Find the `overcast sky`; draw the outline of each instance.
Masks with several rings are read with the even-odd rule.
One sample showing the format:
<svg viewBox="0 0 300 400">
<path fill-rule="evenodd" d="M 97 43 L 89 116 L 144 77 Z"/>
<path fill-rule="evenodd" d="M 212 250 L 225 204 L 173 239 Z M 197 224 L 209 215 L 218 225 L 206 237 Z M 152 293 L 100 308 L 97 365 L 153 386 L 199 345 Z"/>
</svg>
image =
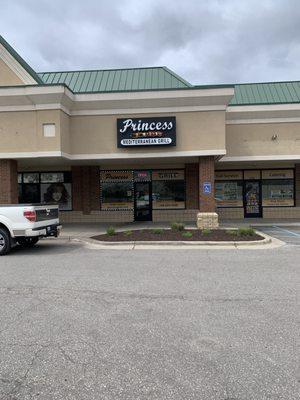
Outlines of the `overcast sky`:
<svg viewBox="0 0 300 400">
<path fill-rule="evenodd" d="M 281 80 L 300 80 L 300 0 L 124 0 L 0 0 L 0 33 L 36 71 L 46 71 L 166 65 L 187 80 L 194 84 L 249 82 Z"/>
</svg>

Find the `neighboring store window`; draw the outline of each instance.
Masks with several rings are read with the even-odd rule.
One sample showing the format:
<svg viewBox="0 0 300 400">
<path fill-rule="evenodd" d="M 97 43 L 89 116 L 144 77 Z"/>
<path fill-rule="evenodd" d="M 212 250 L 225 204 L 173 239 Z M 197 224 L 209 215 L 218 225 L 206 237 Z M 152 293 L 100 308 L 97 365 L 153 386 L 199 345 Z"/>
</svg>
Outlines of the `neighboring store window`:
<svg viewBox="0 0 300 400">
<path fill-rule="evenodd" d="M 216 171 L 215 175 L 216 179 L 215 186 L 215 195 L 217 207 L 243 207 L 243 175 L 242 171 Z"/>
<path fill-rule="evenodd" d="M 22 199 L 21 203 L 40 203 L 40 188 L 39 184 L 23 184 L 22 189 Z"/>
<path fill-rule="evenodd" d="M 72 210 L 72 199 L 71 176 L 71 172 L 45 172 L 41 173 L 24 173 L 18 175 L 19 189 L 19 203 L 35 203 L 58 204 L 60 210 Z"/>
<path fill-rule="evenodd" d="M 267 207 L 270 206 L 294 206 L 294 170 L 262 170 L 262 205 Z"/>
<path fill-rule="evenodd" d="M 153 209 L 185 209 L 185 193 L 184 174 L 184 170 L 162 170 L 158 171 L 152 171 L 152 205 Z"/>
<path fill-rule="evenodd" d="M 101 210 L 133 210 L 133 176 L 132 171 L 100 171 L 101 197 Z"/>
</svg>

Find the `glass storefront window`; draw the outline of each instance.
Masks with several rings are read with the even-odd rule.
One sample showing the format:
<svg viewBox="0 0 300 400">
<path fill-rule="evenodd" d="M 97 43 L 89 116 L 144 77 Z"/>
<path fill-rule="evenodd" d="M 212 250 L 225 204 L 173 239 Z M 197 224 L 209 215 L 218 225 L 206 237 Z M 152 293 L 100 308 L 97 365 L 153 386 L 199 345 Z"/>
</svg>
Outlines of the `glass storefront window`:
<svg viewBox="0 0 300 400">
<path fill-rule="evenodd" d="M 41 182 L 44 183 L 65 182 L 64 181 L 64 173 L 62 172 L 45 172 L 41 173 Z"/>
<path fill-rule="evenodd" d="M 23 173 L 23 183 L 39 183 L 39 173 Z"/>
<path fill-rule="evenodd" d="M 243 207 L 243 181 L 215 181 L 215 195 L 217 207 Z"/>
<path fill-rule="evenodd" d="M 132 182 L 128 181 L 126 182 L 101 182 L 101 210 L 133 210 L 133 189 Z"/>
<path fill-rule="evenodd" d="M 177 180 L 171 181 L 152 181 L 152 201 L 153 209 L 185 209 L 185 200 L 184 181 Z"/>
<path fill-rule="evenodd" d="M 40 203 L 40 185 L 38 184 L 26 184 L 22 185 L 22 189 L 21 195 L 22 197 L 20 202 L 23 203 Z"/>
<path fill-rule="evenodd" d="M 262 180 L 262 206 L 294 206 L 294 179 L 271 179 L 267 180 Z"/>
<path fill-rule="evenodd" d="M 29 203 L 35 203 L 58 204 L 60 210 L 72 210 L 72 196 L 71 173 L 68 171 L 64 172 L 46 172 L 38 173 L 40 172 L 20 173 L 18 174 L 19 190 L 19 202 L 24 204 Z"/>
</svg>

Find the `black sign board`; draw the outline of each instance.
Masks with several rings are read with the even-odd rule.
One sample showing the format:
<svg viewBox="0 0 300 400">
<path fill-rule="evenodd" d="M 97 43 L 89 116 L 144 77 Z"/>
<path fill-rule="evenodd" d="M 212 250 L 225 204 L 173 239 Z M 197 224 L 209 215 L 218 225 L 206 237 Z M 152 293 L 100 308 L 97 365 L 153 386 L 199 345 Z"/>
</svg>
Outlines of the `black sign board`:
<svg viewBox="0 0 300 400">
<path fill-rule="evenodd" d="M 156 118 L 135 118 L 117 119 L 118 148 L 126 147 L 147 146 L 176 146 L 176 117 L 158 117 Z"/>
</svg>

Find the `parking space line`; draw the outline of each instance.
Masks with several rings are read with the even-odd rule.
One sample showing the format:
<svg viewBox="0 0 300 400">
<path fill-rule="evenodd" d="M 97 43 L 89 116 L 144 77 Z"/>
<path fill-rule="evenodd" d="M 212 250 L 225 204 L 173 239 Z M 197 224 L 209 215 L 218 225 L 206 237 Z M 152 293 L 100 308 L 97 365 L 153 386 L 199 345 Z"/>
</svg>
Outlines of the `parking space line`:
<svg viewBox="0 0 300 400">
<path fill-rule="evenodd" d="M 294 232 L 283 228 L 276 226 L 272 226 L 275 228 L 281 231 L 288 233 L 290 235 L 295 236 L 300 238 L 300 234 Z"/>
</svg>

